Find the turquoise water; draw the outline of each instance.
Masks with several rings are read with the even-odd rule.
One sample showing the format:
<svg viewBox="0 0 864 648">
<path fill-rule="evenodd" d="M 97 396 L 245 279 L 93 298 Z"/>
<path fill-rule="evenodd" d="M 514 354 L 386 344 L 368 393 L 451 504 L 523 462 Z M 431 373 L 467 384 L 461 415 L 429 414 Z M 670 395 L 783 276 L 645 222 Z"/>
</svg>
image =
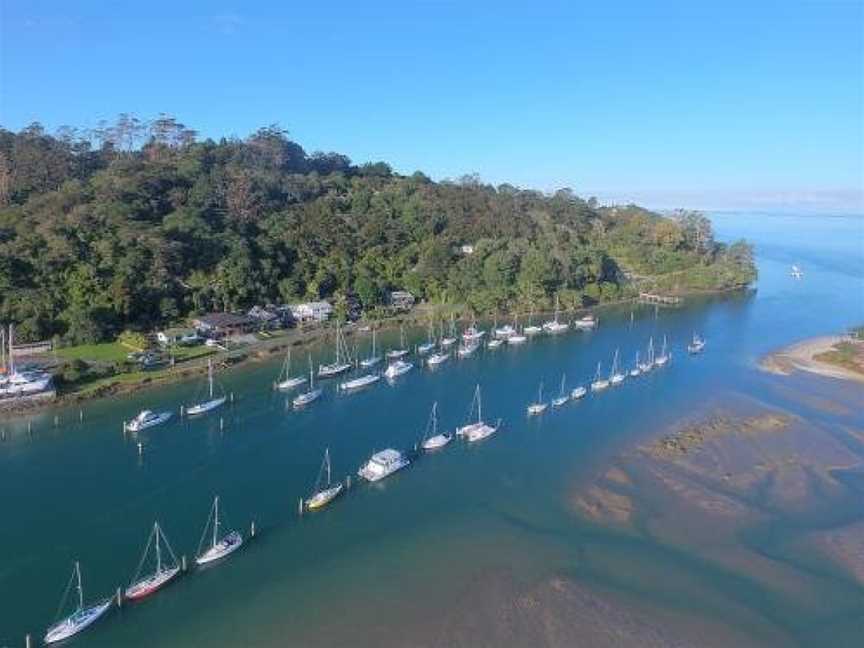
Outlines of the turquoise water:
<svg viewBox="0 0 864 648">
<path fill-rule="evenodd" d="M 625 443 L 679 417 L 694 405 L 734 390 L 781 404 L 771 378 L 753 368 L 761 354 L 789 342 L 864 322 L 864 222 L 861 218 L 727 213 L 713 215 L 721 239 L 745 237 L 757 244 L 760 278 L 756 292 L 693 300 L 679 310 L 636 309 L 631 325 L 630 308 L 604 310 L 598 331 L 548 338 L 406 375 L 393 386 L 382 384 L 350 396 L 337 395 L 329 382 L 324 399 L 303 412 L 292 412 L 286 397 L 270 390 L 279 363 L 261 364 L 218 376 L 225 389 L 237 395 L 233 406 L 197 420 L 176 420 L 133 437 L 123 435 L 120 424 L 142 408 L 173 409 L 192 400 L 200 385 L 177 385 L 83 405 L 83 423 L 76 407 L 0 422 L 8 440 L 0 444 L 0 645 L 21 646 L 26 632 L 40 637 L 53 618 L 73 561 L 81 560 L 88 597 L 107 596 L 132 577 L 153 519 L 158 519 L 177 553 L 193 557 L 214 494 L 220 494 L 227 522 L 246 532 L 254 519 L 257 538 L 226 563 L 187 576 L 144 604 L 125 606 L 72 642 L 80 646 L 401 645 L 421 605 L 446 608 L 457 592 L 486 570 L 508 567 L 527 582 L 561 571 L 647 599 L 661 597 L 672 609 L 708 614 L 759 636 L 760 629 L 717 599 L 743 605 L 805 643 L 815 642 L 814 627 L 829 634 L 840 645 L 855 638 L 864 609 L 862 589 L 829 574 L 820 580 L 826 611 L 809 617 L 793 603 L 693 557 L 646 542 L 592 529 L 574 520 L 567 500 L 575 484 Z M 411 449 L 421 436 L 432 402 L 438 400 L 440 426 L 449 431 L 466 418 L 474 384 L 482 383 L 486 418 L 505 421 L 500 433 L 475 447 L 456 443 L 377 485 L 355 485 L 326 511 L 298 518 L 297 502 L 313 485 L 324 449 L 330 447 L 335 477 L 352 474 L 373 451 L 388 447 Z M 628 365 L 650 335 L 668 335 L 675 357 L 669 368 L 531 421 L 523 413 L 542 379 L 551 394 L 566 371 L 570 385 L 590 379 L 599 360 L 607 368 L 617 347 Z M 634 569 L 630 578 L 606 563 L 638 565 L 643 561 L 698 575 L 709 597 L 668 586 L 662 576 Z M 691 359 L 683 349 L 695 329 L 710 341 L 705 355 Z M 781 546 L 783 526 L 751 540 L 761 548 Z M 804 267 L 805 279 L 797 283 L 787 276 L 792 262 Z M 864 506 L 849 505 L 846 518 L 864 517 Z M 831 381 L 820 381 L 818 389 L 832 390 Z"/>
</svg>

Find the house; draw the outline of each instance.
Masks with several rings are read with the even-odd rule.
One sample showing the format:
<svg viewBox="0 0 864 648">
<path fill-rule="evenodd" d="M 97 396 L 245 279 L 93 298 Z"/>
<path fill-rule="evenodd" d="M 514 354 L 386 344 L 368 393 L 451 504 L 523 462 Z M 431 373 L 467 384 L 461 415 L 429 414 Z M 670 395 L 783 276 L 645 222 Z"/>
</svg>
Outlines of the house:
<svg viewBox="0 0 864 648">
<path fill-rule="evenodd" d="M 473 245 L 471 244 L 463 244 L 460 248 L 461 253 L 465 255 L 471 255 L 474 253 L 475 249 Z"/>
<path fill-rule="evenodd" d="M 246 315 L 222 312 L 202 315 L 192 319 L 192 325 L 200 332 L 208 337 L 217 338 L 251 332 L 258 329 L 258 321 Z"/>
<path fill-rule="evenodd" d="M 415 298 L 410 292 L 402 290 L 398 290 L 396 291 L 391 291 L 389 295 L 389 305 L 396 310 L 410 310 L 413 306 L 415 302 Z"/>
<path fill-rule="evenodd" d="M 309 302 L 289 305 L 289 307 L 293 320 L 299 323 L 310 322 L 321 322 L 325 321 L 331 317 L 333 313 L 333 309 L 332 305 L 324 301 L 319 301 L 315 302 Z"/>
<path fill-rule="evenodd" d="M 284 317 L 276 308 L 271 306 L 261 307 L 256 305 L 248 311 L 247 316 L 258 322 L 260 330 L 271 330 L 281 327 L 284 323 Z"/>
<path fill-rule="evenodd" d="M 158 343 L 163 346 L 170 346 L 176 344 L 183 346 L 190 346 L 195 345 L 203 341 L 194 328 L 180 328 L 170 328 L 156 333 L 156 338 Z"/>
</svg>

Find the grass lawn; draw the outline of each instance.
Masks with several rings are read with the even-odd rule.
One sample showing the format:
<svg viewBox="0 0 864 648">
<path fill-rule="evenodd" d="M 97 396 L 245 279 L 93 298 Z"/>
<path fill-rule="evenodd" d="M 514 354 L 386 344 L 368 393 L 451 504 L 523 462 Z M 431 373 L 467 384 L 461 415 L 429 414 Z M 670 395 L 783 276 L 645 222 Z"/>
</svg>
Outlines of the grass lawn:
<svg viewBox="0 0 864 648">
<path fill-rule="evenodd" d="M 124 361 L 131 350 L 116 342 L 106 343 L 83 345 L 61 348 L 56 351 L 58 356 L 68 360 L 78 359 L 86 361 L 115 362 L 120 362 Z"/>
</svg>

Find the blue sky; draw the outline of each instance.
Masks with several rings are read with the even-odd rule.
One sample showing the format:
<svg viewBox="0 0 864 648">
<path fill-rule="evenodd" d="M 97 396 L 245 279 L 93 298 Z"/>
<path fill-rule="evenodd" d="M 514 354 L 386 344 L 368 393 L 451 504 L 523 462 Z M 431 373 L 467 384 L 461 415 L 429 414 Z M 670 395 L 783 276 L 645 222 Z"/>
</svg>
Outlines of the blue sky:
<svg viewBox="0 0 864 648">
<path fill-rule="evenodd" d="M 124 110 L 147 118 L 166 111 L 207 136 L 246 135 L 260 126 L 277 122 L 308 150 L 339 150 L 357 161 L 384 159 L 404 173 L 420 169 L 439 179 L 477 172 L 485 181 L 548 189 L 570 185 L 576 192 L 621 200 L 631 198 L 659 207 L 862 207 L 864 58 L 863 2 L 541 2 L 252 2 L 61 2 L 0 0 L 0 125 L 15 130 L 36 119 L 52 129 L 63 124 L 89 127 Z"/>
</svg>

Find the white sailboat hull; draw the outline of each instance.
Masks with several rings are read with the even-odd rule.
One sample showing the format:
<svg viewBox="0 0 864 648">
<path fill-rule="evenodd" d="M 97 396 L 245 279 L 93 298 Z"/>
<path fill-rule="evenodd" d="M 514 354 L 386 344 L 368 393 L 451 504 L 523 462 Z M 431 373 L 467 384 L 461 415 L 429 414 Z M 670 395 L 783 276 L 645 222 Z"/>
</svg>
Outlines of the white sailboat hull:
<svg viewBox="0 0 864 648">
<path fill-rule="evenodd" d="M 422 444 L 422 448 L 428 451 L 442 448 L 452 441 L 453 435 L 439 434 L 426 439 Z"/>
<path fill-rule="evenodd" d="M 583 385 L 572 390 L 571 394 L 571 398 L 575 400 L 583 397 L 587 394 L 587 390 Z"/>
<path fill-rule="evenodd" d="M 306 383 L 308 379 L 305 377 L 292 377 L 277 383 L 277 389 L 284 391 L 288 391 Z"/>
<path fill-rule="evenodd" d="M 527 411 L 529 415 L 538 415 L 544 413 L 548 407 L 548 403 L 535 403 L 527 406 Z"/>
<path fill-rule="evenodd" d="M 48 629 L 43 641 L 47 644 L 55 643 L 69 638 L 79 633 L 91 625 L 104 615 L 110 608 L 114 599 L 108 599 L 92 606 L 83 609 L 67 617 Z"/>
<path fill-rule="evenodd" d="M 562 407 L 564 405 L 569 401 L 570 397 L 565 395 L 559 397 L 552 400 L 552 406 L 556 408 Z"/>
<path fill-rule="evenodd" d="M 232 531 L 224 537 L 212 547 L 196 558 L 196 564 L 203 565 L 223 559 L 241 547 L 243 543 L 243 538 L 238 532 Z"/>
<path fill-rule="evenodd" d="M 380 380 L 380 375 L 376 374 L 367 374 L 369 375 L 362 376 L 355 379 L 343 382 L 338 385 L 341 391 L 350 391 L 360 389 L 374 384 Z"/>
<path fill-rule="evenodd" d="M 402 375 L 413 369 L 413 363 L 399 362 L 389 365 L 385 371 L 385 375 L 389 380 Z"/>
<path fill-rule="evenodd" d="M 292 400 L 292 405 L 295 407 L 301 407 L 311 403 L 318 399 L 323 394 L 322 389 L 316 389 L 299 395 Z"/>
<path fill-rule="evenodd" d="M 591 390 L 597 392 L 595 391 L 600 391 L 605 389 L 610 386 L 610 382 L 607 380 L 596 380 L 591 385 Z"/>
<path fill-rule="evenodd" d="M 445 362 L 449 359 L 449 353 L 447 354 L 437 354 L 430 356 L 426 363 L 430 366 L 436 366 L 441 364 Z"/>
<path fill-rule="evenodd" d="M 375 366 L 380 363 L 382 358 L 379 356 L 374 356 L 361 360 L 360 363 L 361 367 L 366 368 L 370 368 Z"/>
<path fill-rule="evenodd" d="M 507 343 L 510 345 L 519 345 L 524 343 L 527 341 L 527 337 L 524 335 L 520 335 L 512 335 L 507 338 Z"/>
<path fill-rule="evenodd" d="M 186 410 L 187 415 L 198 415 L 206 413 L 215 409 L 223 405 L 227 401 L 226 397 L 222 397 L 214 399 L 190 406 Z"/>
<path fill-rule="evenodd" d="M 124 594 L 125 598 L 132 600 L 138 600 L 156 592 L 159 589 L 175 578 L 180 573 L 180 567 L 176 566 L 153 574 L 132 584 L 126 589 Z"/>
<path fill-rule="evenodd" d="M 332 363 L 334 364 L 323 365 L 319 365 L 318 374 L 319 378 L 330 378 L 341 374 L 351 369 L 351 364 L 345 363 Z"/>
<path fill-rule="evenodd" d="M 336 486 L 317 492 L 309 498 L 305 500 L 305 505 L 307 509 L 312 510 L 320 509 L 328 504 L 338 496 L 342 492 L 343 486 L 340 482 Z"/>
</svg>

